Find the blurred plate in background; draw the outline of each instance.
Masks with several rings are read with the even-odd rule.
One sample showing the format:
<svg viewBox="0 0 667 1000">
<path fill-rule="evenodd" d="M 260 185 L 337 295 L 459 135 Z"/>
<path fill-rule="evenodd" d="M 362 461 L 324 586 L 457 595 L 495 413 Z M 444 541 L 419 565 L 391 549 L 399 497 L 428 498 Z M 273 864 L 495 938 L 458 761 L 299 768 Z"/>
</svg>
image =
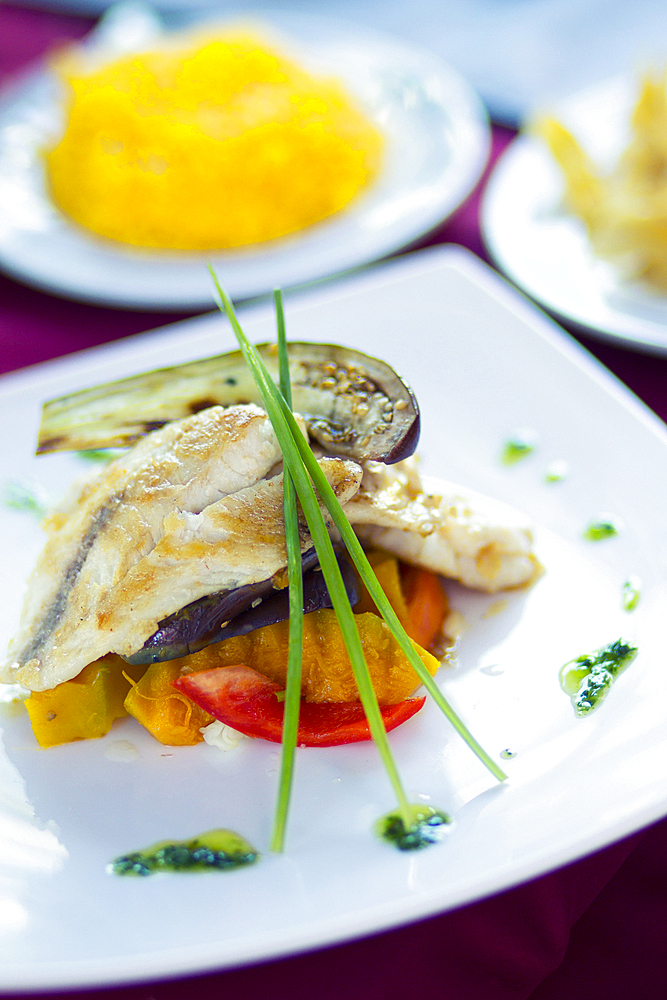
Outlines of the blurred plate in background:
<svg viewBox="0 0 667 1000">
<path fill-rule="evenodd" d="M 563 183 L 561 173 L 544 144 L 526 134 L 513 141 L 499 161 L 488 183 L 482 209 L 482 230 L 488 250 L 501 270 L 520 288 L 560 319 L 602 338 L 661 353 L 667 353 L 667 296 L 639 281 L 627 280 L 612 264 L 594 255 L 583 223 L 562 206 Z M 639 89 L 635 78 L 617 77 L 572 98 L 555 108 L 555 116 L 572 129 L 587 151 L 602 165 L 612 165 L 628 141 L 628 120 Z"/>
<path fill-rule="evenodd" d="M 667 51 L 667 23 L 664 0 L 645 0 L 631 5 L 624 0 L 446 0 L 413 0 L 408 6 L 404 0 L 319 0 L 316 10 L 323 15 L 347 19 L 378 30 L 395 33 L 407 42 L 427 47 L 462 74 L 485 101 L 494 120 L 516 126 L 537 105 L 549 103 L 606 78 L 652 60 L 662 62 Z M 33 7 L 98 15 L 109 5 L 102 0 L 24 0 Z M 238 0 L 226 3 L 218 0 L 157 0 L 156 7 L 166 12 L 209 8 L 224 14 L 238 6 Z M 311 0 L 278 0 L 279 9 L 293 13 L 307 13 L 316 8 Z M 251 1 L 242 5 L 245 12 L 264 10 L 269 16 L 273 5 Z"/>
<path fill-rule="evenodd" d="M 441 223 L 465 198 L 481 175 L 489 150 L 489 130 L 485 110 L 472 89 L 436 56 L 394 38 L 319 17 L 273 15 L 267 28 L 286 37 L 291 51 L 304 65 L 339 77 L 386 136 L 385 160 L 379 178 L 345 210 L 295 235 L 240 250 L 202 253 L 158 252 L 139 250 L 97 238 L 72 224 L 53 206 L 46 192 L 40 150 L 59 122 L 58 83 L 46 68 L 22 79 L 0 103 L 0 268 L 19 279 L 56 294 L 112 305 L 152 309 L 203 309 L 214 306 L 206 263 L 210 259 L 231 296 L 237 300 L 263 295 L 276 286 L 296 286 L 345 272 L 383 257 L 411 243 Z"/>
</svg>

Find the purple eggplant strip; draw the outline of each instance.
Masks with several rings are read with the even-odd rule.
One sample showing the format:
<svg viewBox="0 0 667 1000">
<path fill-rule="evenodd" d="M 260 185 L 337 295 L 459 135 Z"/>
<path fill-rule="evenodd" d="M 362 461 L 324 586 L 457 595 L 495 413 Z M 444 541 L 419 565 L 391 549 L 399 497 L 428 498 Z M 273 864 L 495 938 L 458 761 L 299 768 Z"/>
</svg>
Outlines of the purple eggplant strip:
<svg viewBox="0 0 667 1000">
<path fill-rule="evenodd" d="M 391 464 L 411 456 L 417 445 L 420 425 L 419 408 L 410 387 L 386 362 L 340 345 L 292 342 L 288 343 L 293 409 L 304 417 L 310 437 L 330 454 L 342 455 L 360 461 L 374 460 Z M 229 406 L 252 402 L 261 405 L 261 397 L 240 350 L 170 368 L 156 370 L 53 399 L 44 404 L 38 442 L 38 453 L 127 446 L 168 421 L 177 420 L 215 405 Z M 274 344 L 256 345 L 272 375 L 278 379 L 277 355 Z"/>
<path fill-rule="evenodd" d="M 139 651 L 126 659 L 133 664 L 154 663 L 186 656 L 225 639 L 245 634 L 289 618 L 289 605 L 288 588 L 275 591 L 271 578 L 257 583 L 200 599 L 159 623 L 159 627 Z M 303 568 L 304 614 L 323 608 L 332 608 L 332 603 L 317 561 L 316 550 L 312 549 L 304 554 L 302 562 Z M 359 600 L 357 575 L 346 556 L 337 554 L 338 561 L 351 605 L 356 604 Z"/>
</svg>

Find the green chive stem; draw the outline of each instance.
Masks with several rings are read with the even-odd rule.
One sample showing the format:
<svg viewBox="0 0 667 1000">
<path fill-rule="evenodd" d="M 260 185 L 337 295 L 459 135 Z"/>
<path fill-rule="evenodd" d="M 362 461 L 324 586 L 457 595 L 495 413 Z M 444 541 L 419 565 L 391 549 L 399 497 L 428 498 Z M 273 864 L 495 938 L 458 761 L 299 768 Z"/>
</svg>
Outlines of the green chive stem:
<svg viewBox="0 0 667 1000">
<path fill-rule="evenodd" d="M 318 465 L 311 451 L 305 441 L 302 449 L 300 438 L 295 438 L 305 465 L 341 536 L 342 540 L 373 600 L 385 621 L 422 682 L 436 703 L 471 749 L 499 781 L 507 780 L 507 775 L 485 751 L 451 707 L 418 655 L 381 587 L 357 537 L 338 500 Z"/>
<path fill-rule="evenodd" d="M 279 366 L 279 382 L 280 390 L 290 410 L 292 410 L 292 403 L 291 380 L 289 368 L 289 360 L 287 346 L 285 320 L 282 293 L 280 289 L 275 289 L 274 294 L 277 328 L 277 339 Z"/>
<path fill-rule="evenodd" d="M 261 359 L 252 346 L 248 345 L 254 354 L 255 368 L 262 370 L 262 377 L 284 415 L 292 437 L 301 455 L 303 462 L 331 516 L 356 567 L 379 611 L 428 692 L 462 738 L 498 781 L 507 780 L 507 775 L 481 746 L 449 704 L 434 680 L 420 659 L 381 587 L 366 557 L 362 547 L 308 444 L 304 439 L 291 411 L 284 412 L 284 405 Z M 216 287 L 221 290 L 216 280 Z"/>
<path fill-rule="evenodd" d="M 296 494 L 292 478 L 286 466 L 283 473 L 284 490 L 284 513 L 286 544 L 288 564 L 289 630 L 287 675 L 284 708 L 280 777 L 274 823 L 270 845 L 271 850 L 280 852 L 284 849 L 285 837 L 293 779 L 300 710 L 303 634 L 303 582 Z M 292 407 L 291 386 L 286 341 L 284 314 L 281 292 L 275 289 L 274 296 L 277 325 L 277 338 L 279 358 L 280 390 L 288 408 Z"/>
<path fill-rule="evenodd" d="M 283 452 L 284 464 L 291 476 L 313 541 L 346 647 L 370 730 L 396 795 L 406 830 L 412 827 L 412 818 L 408 802 L 393 757 L 352 611 L 324 518 L 314 490 L 287 419 L 287 414 L 293 419 L 292 414 L 239 324 L 232 305 L 218 282 L 213 270 L 209 267 L 222 305 L 259 389 L 266 409 Z M 295 420 L 296 436 L 302 436 Z"/>
<path fill-rule="evenodd" d="M 428 692 L 459 734 L 497 780 L 502 781 L 507 780 L 507 775 L 482 747 L 449 704 L 431 675 L 419 657 L 389 601 L 384 593 L 356 535 L 339 502 L 322 471 L 308 443 L 303 437 L 291 411 L 286 410 L 284 414 L 290 431 L 300 453 L 304 464 L 319 494 L 331 516 L 341 536 L 342 540 L 373 600 L 385 621 Z M 261 359 L 255 352 L 258 366 L 263 369 L 263 376 L 271 392 L 275 395 L 278 404 L 285 408 Z"/>
</svg>

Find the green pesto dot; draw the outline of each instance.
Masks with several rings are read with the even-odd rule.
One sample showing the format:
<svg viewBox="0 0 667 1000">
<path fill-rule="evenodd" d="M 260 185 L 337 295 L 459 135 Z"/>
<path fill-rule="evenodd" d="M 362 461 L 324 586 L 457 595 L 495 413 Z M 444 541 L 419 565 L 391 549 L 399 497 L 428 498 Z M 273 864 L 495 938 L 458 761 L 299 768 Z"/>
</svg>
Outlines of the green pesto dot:
<svg viewBox="0 0 667 1000">
<path fill-rule="evenodd" d="M 598 541 L 617 536 L 622 526 L 620 520 L 614 515 L 603 513 L 590 521 L 584 530 L 583 537 L 591 541 Z"/>
<path fill-rule="evenodd" d="M 46 515 L 46 504 L 37 496 L 36 492 L 24 484 L 13 481 L 6 484 L 4 492 L 4 505 L 9 508 L 14 510 L 26 512 L 34 515 L 41 519 Z"/>
<path fill-rule="evenodd" d="M 583 654 L 563 665 L 559 674 L 560 687 L 570 698 L 578 716 L 586 715 L 598 707 L 607 695 L 614 681 L 636 657 L 638 650 L 636 645 L 623 639 L 619 639 L 606 646 L 587 654 Z"/>
<path fill-rule="evenodd" d="M 226 870 L 255 863 L 259 855 L 245 839 L 229 830 L 212 830 L 188 841 L 166 842 L 155 844 L 143 851 L 136 851 L 113 860 L 110 870 L 116 875 L 147 876 L 156 872 L 193 872 L 209 870 Z"/>
<path fill-rule="evenodd" d="M 508 438 L 505 443 L 501 455 L 501 459 L 504 465 L 511 465 L 526 457 L 534 451 L 538 442 L 537 434 L 533 431 L 528 429 L 523 429 L 517 431 Z"/>
<path fill-rule="evenodd" d="M 555 460 L 548 465 L 545 471 L 545 481 L 549 483 L 555 483 L 563 481 L 569 474 L 569 468 L 568 463 L 563 460 Z"/>
<path fill-rule="evenodd" d="M 376 825 L 376 831 L 381 838 L 395 845 L 399 850 L 404 851 L 420 850 L 443 839 L 447 827 L 452 821 L 451 817 L 447 814 L 431 807 L 419 805 L 409 805 L 412 820 L 412 824 L 407 830 L 401 813 L 397 811 L 391 812 L 380 819 Z"/>
<path fill-rule="evenodd" d="M 625 611 L 630 612 L 635 610 L 639 603 L 641 595 L 641 582 L 639 578 L 635 576 L 631 576 L 623 583 L 622 592 L 622 606 Z"/>
</svg>

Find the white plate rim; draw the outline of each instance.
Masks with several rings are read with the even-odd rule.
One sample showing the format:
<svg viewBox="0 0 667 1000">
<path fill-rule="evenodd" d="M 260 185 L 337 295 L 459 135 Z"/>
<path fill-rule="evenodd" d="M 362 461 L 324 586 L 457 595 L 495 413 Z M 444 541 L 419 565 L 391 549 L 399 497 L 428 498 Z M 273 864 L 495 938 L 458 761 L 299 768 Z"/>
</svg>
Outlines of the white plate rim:
<svg viewBox="0 0 667 1000">
<path fill-rule="evenodd" d="M 127 308 L 169 311 L 208 309 L 212 303 L 210 288 L 200 273 L 209 259 L 225 278 L 227 289 L 235 301 L 268 294 L 273 287 L 305 285 L 359 268 L 415 242 L 446 220 L 470 192 L 483 172 L 490 150 L 490 129 L 484 105 L 463 78 L 435 55 L 405 41 L 355 24 L 312 14 L 273 12 L 253 18 L 308 52 L 309 46 L 335 62 L 339 58 L 342 78 L 355 94 L 355 75 L 365 74 L 364 89 L 375 88 L 371 116 L 403 114 L 404 105 L 415 100 L 423 106 L 411 114 L 412 134 L 389 133 L 387 162 L 395 176 L 386 181 L 383 175 L 346 210 L 292 237 L 263 246 L 224 253 L 164 255 L 117 247 L 90 237 L 67 221 L 49 202 L 36 161 L 34 139 L 27 143 L 33 179 L 19 182 L 20 199 L 15 196 L 16 170 L 10 163 L 8 180 L 3 178 L 2 156 L 22 157 L 21 141 L 3 139 L 3 126 L 20 124 L 40 110 L 42 95 L 52 87 L 50 75 L 42 66 L 20 77 L 0 97 L 0 183 L 9 188 L 4 202 L 31 201 L 32 209 L 0 229 L 0 267 L 13 277 L 47 291 L 67 297 Z M 48 239 L 47 247 L 29 235 L 37 215 L 41 241 Z M 427 134 L 428 123 L 435 112 L 437 127 Z M 63 257 L 74 256 L 73 265 L 58 262 Z M 416 146 L 420 160 L 411 164 Z M 234 12 L 225 12 L 224 24 Z"/>
</svg>

